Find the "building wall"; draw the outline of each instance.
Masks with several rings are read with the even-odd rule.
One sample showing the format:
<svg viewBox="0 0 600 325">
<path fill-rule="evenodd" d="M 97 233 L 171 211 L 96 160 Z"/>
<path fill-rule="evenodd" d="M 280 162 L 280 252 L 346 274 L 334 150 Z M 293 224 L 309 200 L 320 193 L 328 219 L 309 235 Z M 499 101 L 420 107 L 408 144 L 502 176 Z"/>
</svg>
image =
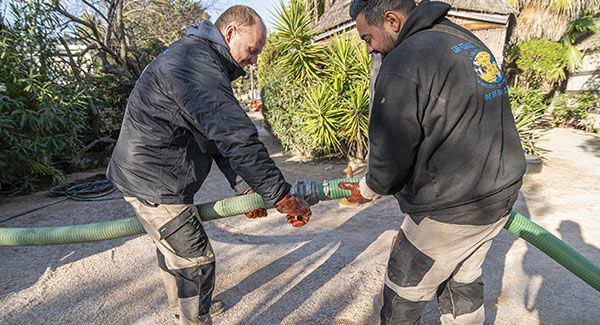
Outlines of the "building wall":
<svg viewBox="0 0 600 325">
<path fill-rule="evenodd" d="M 448 17 L 455 23 L 469 30 L 481 40 L 491 51 L 499 65 L 502 65 L 504 57 L 504 50 L 506 42 L 507 33 L 507 29 L 505 25 L 499 24 L 466 19 L 454 17 Z"/>
<path fill-rule="evenodd" d="M 600 92 L 600 49 L 585 55 L 583 59 L 583 66 L 577 71 L 570 74 L 567 83 L 566 91 L 569 92 L 594 91 Z"/>
<path fill-rule="evenodd" d="M 449 17 L 452 21 L 469 30 L 479 38 L 491 51 L 499 65 L 501 66 L 503 62 L 504 56 L 505 43 L 507 35 L 507 29 L 505 25 L 480 21 L 476 20 L 472 20 L 454 17 Z M 319 44 L 326 45 L 331 43 L 331 37 L 327 37 L 316 42 Z M 345 31 L 349 35 L 358 35 L 356 28 L 353 26 Z"/>
</svg>

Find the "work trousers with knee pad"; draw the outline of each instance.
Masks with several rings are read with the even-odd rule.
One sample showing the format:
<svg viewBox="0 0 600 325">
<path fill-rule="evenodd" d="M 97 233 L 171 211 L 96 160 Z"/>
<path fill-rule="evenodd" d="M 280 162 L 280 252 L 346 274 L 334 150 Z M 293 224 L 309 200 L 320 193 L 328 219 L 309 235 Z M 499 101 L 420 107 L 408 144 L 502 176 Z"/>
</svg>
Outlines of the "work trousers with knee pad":
<svg viewBox="0 0 600 325">
<path fill-rule="evenodd" d="M 381 312 L 381 324 L 418 324 L 426 303 L 437 296 L 442 324 L 483 324 L 485 318 L 483 304 L 482 264 L 494 238 L 501 230 L 508 219 L 507 211 L 503 210 L 498 216 L 503 216 L 491 225 L 470 225 L 445 223 L 426 217 L 415 220 L 407 215 L 395 240 L 388 263 L 383 294 L 383 306 Z"/>
<path fill-rule="evenodd" d="M 151 203 L 131 197 L 125 197 L 126 201 L 132 205 L 138 218 L 146 231 L 156 245 L 158 262 L 162 278 L 167 292 L 168 302 L 171 307 L 178 306 L 180 324 L 201 324 L 200 317 L 204 320 L 202 324 L 210 323 L 210 309 L 215 281 L 215 260 L 213 250 L 202 224 L 195 205 L 160 205 Z"/>
</svg>

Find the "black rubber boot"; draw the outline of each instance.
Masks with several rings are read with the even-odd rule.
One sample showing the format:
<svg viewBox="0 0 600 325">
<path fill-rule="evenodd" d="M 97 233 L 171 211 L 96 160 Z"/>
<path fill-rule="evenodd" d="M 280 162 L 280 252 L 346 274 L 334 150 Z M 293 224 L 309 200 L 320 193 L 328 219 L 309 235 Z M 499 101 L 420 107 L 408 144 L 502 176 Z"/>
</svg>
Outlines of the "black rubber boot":
<svg viewBox="0 0 600 325">
<path fill-rule="evenodd" d="M 225 311 L 226 307 L 222 300 L 214 300 L 211 304 L 210 310 L 210 314 L 204 315 L 199 316 L 200 322 L 200 324 L 205 325 L 211 325 L 212 323 L 212 318 L 213 318 L 221 314 Z M 176 323 L 179 323 L 179 314 L 175 314 L 174 317 L 176 321 Z"/>
</svg>

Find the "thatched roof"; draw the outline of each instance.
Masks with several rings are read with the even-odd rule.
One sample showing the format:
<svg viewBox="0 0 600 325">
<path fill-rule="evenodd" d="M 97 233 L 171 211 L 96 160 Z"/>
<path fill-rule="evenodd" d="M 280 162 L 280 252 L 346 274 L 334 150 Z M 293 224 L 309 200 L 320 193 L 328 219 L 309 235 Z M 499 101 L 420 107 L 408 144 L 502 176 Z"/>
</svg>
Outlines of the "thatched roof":
<svg viewBox="0 0 600 325">
<path fill-rule="evenodd" d="M 351 21 L 351 17 L 349 15 L 347 0 L 336 0 L 322 15 L 319 19 L 318 23 L 315 25 L 314 30 L 318 33 L 324 32 L 330 29 L 332 29 L 338 26 Z"/>
<path fill-rule="evenodd" d="M 568 23 L 579 16 L 583 11 L 600 12 L 600 1 L 596 0 L 570 0 L 571 7 L 566 10 L 551 9 L 551 0 L 544 1 L 528 1 L 520 2 L 519 13 L 516 22 L 516 26 L 510 40 L 513 43 L 534 39 L 547 39 L 557 41 L 561 38 L 566 31 Z"/>
<path fill-rule="evenodd" d="M 443 2 L 450 4 L 453 10 L 460 11 L 467 11 L 480 13 L 505 15 L 514 14 L 518 12 L 505 1 L 507 0 L 444 0 Z M 350 22 L 351 19 L 348 13 L 348 8 L 350 1 L 346 0 L 335 0 L 331 7 L 325 11 L 314 28 L 317 33 L 321 33 L 339 26 Z"/>
<path fill-rule="evenodd" d="M 451 5 L 453 10 L 469 11 L 481 13 L 492 14 L 508 15 L 513 14 L 517 14 L 517 10 L 510 6 L 506 0 L 445 0 L 441 2 L 447 3 Z"/>
</svg>

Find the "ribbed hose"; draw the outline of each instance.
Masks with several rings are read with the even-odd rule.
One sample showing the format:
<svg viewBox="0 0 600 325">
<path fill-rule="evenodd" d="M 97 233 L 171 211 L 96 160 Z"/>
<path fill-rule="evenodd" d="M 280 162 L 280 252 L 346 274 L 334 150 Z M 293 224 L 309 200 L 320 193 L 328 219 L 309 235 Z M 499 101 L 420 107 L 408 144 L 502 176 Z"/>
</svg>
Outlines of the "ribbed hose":
<svg viewBox="0 0 600 325">
<path fill-rule="evenodd" d="M 17 228 L 0 228 L 0 246 L 29 246 L 66 244 L 99 241 L 135 235 L 143 234 L 144 230 L 136 217 L 118 220 L 80 225 L 59 227 Z M 513 211 L 505 227 L 510 232 L 517 236 L 526 240 L 600 292 L 600 268 L 584 257 L 552 234 L 521 215 Z M 272 208 L 272 206 L 266 206 L 258 194 L 249 194 L 197 205 L 201 219 L 205 221 L 238 215 L 259 208 Z M 299 194 L 311 196 L 313 200 L 321 201 L 345 198 L 351 195 L 350 191 L 339 189 L 337 183 L 342 182 L 358 182 L 360 178 L 350 178 L 346 179 L 338 179 L 320 182 L 305 182 L 295 187 Z"/>
<path fill-rule="evenodd" d="M 505 227 L 511 233 L 525 240 L 539 249 L 568 270 L 600 292 L 600 267 L 596 265 L 576 251 L 554 235 L 517 212 L 513 211 Z"/>
<path fill-rule="evenodd" d="M 38 246 L 80 243 L 106 240 L 146 233 L 136 217 L 116 220 L 79 225 L 56 227 L 12 228 L 0 228 L 0 246 Z M 205 221 L 239 215 L 258 208 L 272 208 L 272 206 L 266 206 L 259 194 L 249 194 L 197 205 L 201 219 Z M 344 181 L 358 181 L 360 178 L 350 178 L 311 183 L 316 185 L 316 192 L 320 201 L 344 198 L 350 196 L 350 191 L 339 189 L 337 183 Z"/>
</svg>

